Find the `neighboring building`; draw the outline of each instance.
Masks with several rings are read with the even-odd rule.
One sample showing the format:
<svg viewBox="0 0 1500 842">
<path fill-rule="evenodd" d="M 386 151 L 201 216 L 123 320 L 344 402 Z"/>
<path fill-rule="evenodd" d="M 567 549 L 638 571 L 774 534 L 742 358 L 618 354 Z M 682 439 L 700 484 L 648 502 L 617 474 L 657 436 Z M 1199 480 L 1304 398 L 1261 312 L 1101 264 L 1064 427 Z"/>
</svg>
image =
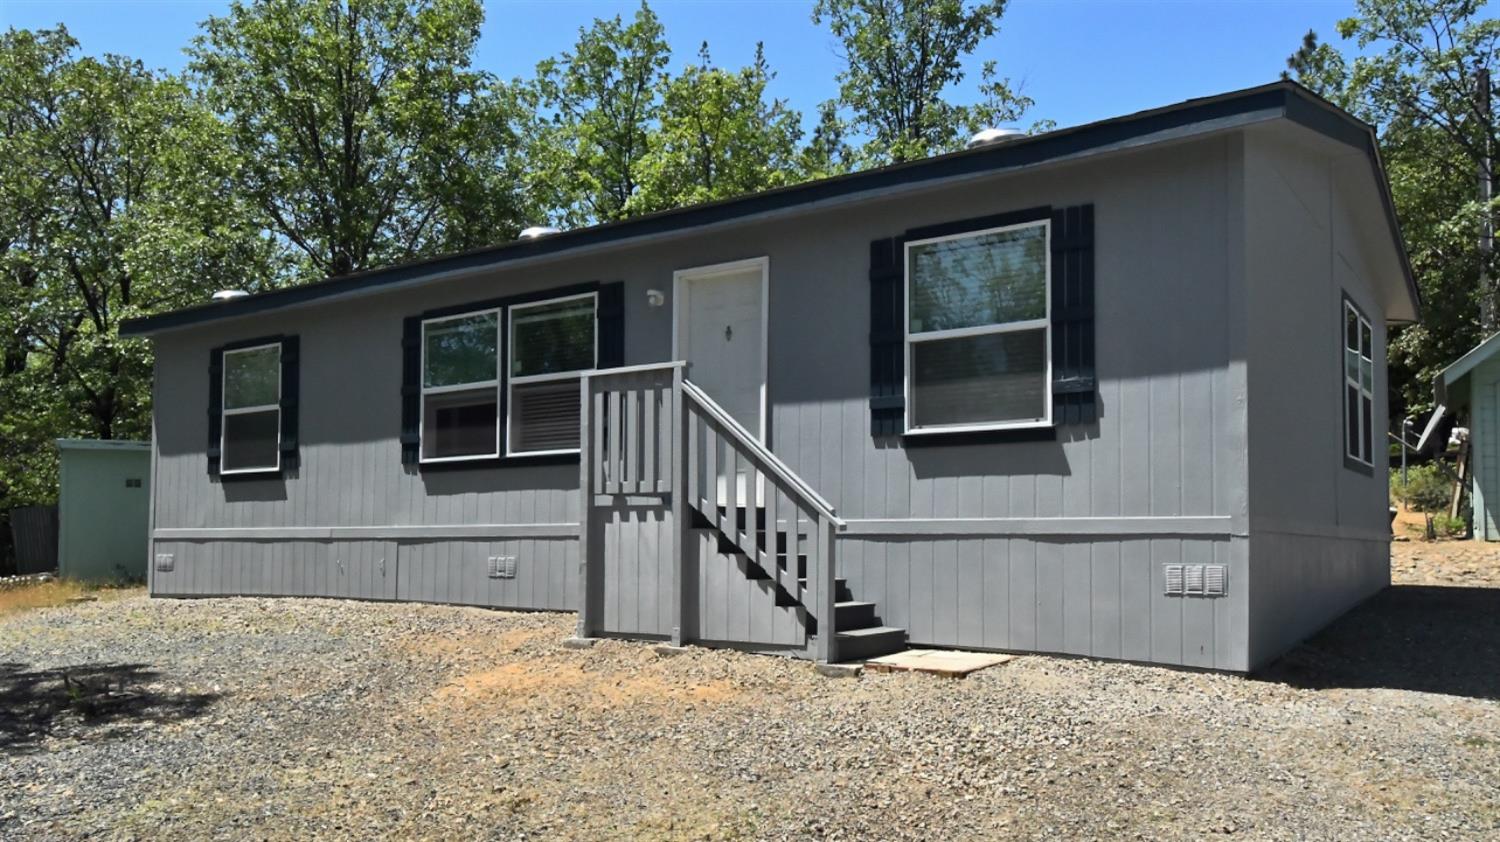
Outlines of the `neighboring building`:
<svg viewBox="0 0 1500 842">
<path fill-rule="evenodd" d="M 1474 538 L 1488 541 L 1500 540 L 1500 448 L 1500 356 L 1500 333 L 1490 337 L 1444 369 L 1434 383 L 1437 409 L 1418 446 L 1418 450 L 1426 450 L 1441 426 L 1442 417 L 1451 411 L 1469 430 L 1468 472 L 1470 481 L 1471 528 Z"/>
<path fill-rule="evenodd" d="M 683 640 L 848 660 L 909 644 L 1073 654 L 1242 671 L 1265 663 L 1388 583 L 1385 325 L 1417 318 L 1419 306 L 1370 128 L 1298 86 L 1284 82 L 886 168 L 130 321 L 122 333 L 153 338 L 156 350 L 152 593 L 164 596 L 247 594 L 325 595 L 580 611 L 579 634 Z"/>
<path fill-rule="evenodd" d="M 147 579 L 148 531 L 152 455 L 149 442 L 110 440 L 58 439 L 60 464 L 58 567 L 60 577 L 99 582 L 140 581 Z"/>
</svg>

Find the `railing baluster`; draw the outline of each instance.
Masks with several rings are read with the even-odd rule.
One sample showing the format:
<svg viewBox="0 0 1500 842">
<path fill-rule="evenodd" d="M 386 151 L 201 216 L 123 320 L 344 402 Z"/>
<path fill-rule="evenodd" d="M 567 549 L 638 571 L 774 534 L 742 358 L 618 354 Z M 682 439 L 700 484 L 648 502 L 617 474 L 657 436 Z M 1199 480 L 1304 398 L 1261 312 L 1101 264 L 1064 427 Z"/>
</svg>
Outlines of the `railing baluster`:
<svg viewBox="0 0 1500 842">
<path fill-rule="evenodd" d="M 593 491 L 603 492 L 607 490 L 605 479 L 607 456 L 604 441 L 606 424 L 605 407 L 605 395 L 599 388 L 597 380 L 590 378 L 590 388 L 594 390 L 591 400 L 593 414 L 589 425 L 588 434 L 592 436 L 592 448 L 590 455 L 593 461 Z M 586 500 L 585 505 L 592 505 L 592 500 Z"/>
<path fill-rule="evenodd" d="M 608 394 L 608 450 L 606 456 L 608 471 L 606 490 L 608 494 L 620 494 L 622 489 L 623 459 L 621 453 L 622 430 L 621 403 L 621 392 L 617 389 L 611 389 Z"/>
<path fill-rule="evenodd" d="M 687 410 L 684 411 L 687 427 L 687 474 L 685 487 L 674 492 L 686 495 L 688 503 L 696 509 L 700 506 L 699 478 L 701 457 L 701 425 L 697 413 Z M 685 408 L 687 403 L 683 401 Z"/>
<path fill-rule="evenodd" d="M 704 485 L 702 503 L 704 514 L 717 526 L 717 509 L 719 502 L 717 490 L 719 465 L 719 441 L 714 425 L 705 418 L 703 424 L 705 443 L 703 458 Z"/>
<path fill-rule="evenodd" d="M 627 440 L 625 455 L 628 465 L 625 476 L 625 494 L 640 491 L 640 454 L 641 440 L 639 424 L 640 420 L 640 389 L 632 388 L 625 391 L 627 423 L 625 429 Z"/>
<path fill-rule="evenodd" d="M 738 449 L 733 441 L 726 439 L 725 460 L 725 502 L 726 513 L 731 529 L 731 537 L 738 544 L 738 517 L 739 499 L 737 483 L 738 465 Z"/>
<path fill-rule="evenodd" d="M 748 553 L 752 562 L 760 564 L 760 542 L 764 539 L 762 517 L 758 496 L 759 486 L 759 474 L 754 460 L 747 459 L 745 494 L 747 511 L 746 526 Z"/>
<path fill-rule="evenodd" d="M 778 545 L 777 506 L 778 489 L 773 479 L 768 476 L 763 480 L 764 490 L 765 554 L 771 569 L 769 571 L 777 583 L 784 585 L 777 561 Z"/>
<path fill-rule="evenodd" d="M 656 451 L 659 433 L 656 406 L 660 389 L 653 381 L 641 390 L 643 404 L 641 468 L 639 472 L 638 491 L 644 493 L 654 493 L 657 489 Z"/>
</svg>

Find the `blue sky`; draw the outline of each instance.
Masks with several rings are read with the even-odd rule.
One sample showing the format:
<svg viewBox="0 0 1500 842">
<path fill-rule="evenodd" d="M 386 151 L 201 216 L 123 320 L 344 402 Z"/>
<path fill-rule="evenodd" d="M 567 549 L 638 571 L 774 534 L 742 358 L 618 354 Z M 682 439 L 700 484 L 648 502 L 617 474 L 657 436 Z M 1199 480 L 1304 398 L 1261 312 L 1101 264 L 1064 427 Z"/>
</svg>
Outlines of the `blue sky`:
<svg viewBox="0 0 1500 842">
<path fill-rule="evenodd" d="M 1353 13 L 1353 0 L 1013 0 L 997 35 L 975 54 L 973 64 L 990 57 L 1038 103 L 1030 118 L 1053 118 L 1062 127 L 1274 80 L 1308 28 L 1334 40 L 1334 22 Z M 810 22 L 811 0 L 657 0 L 652 5 L 663 20 L 677 65 L 694 60 L 699 43 L 707 39 L 718 64 L 737 66 L 750 60 L 757 40 L 765 42 L 768 60 L 778 75 L 771 92 L 810 116 L 817 103 L 834 95 L 839 61 L 830 35 Z M 38 28 L 63 22 L 89 53 L 117 52 L 137 57 L 151 66 L 176 70 L 184 64 L 183 50 L 204 18 L 222 12 L 229 4 L 215 0 L 0 0 L 0 27 Z M 529 74 L 538 60 L 570 48 L 579 27 L 598 17 L 632 13 L 637 3 L 587 0 L 490 0 L 475 64 L 504 77 Z M 972 96 L 973 75 L 951 97 L 959 102 Z"/>
</svg>

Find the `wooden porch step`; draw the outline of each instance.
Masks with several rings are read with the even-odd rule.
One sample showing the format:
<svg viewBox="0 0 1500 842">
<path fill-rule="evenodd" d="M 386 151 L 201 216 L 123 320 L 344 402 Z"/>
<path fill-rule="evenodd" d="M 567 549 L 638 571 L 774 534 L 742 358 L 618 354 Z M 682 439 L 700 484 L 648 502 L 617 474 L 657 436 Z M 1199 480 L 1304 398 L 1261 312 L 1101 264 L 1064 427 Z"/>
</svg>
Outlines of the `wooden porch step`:
<svg viewBox="0 0 1500 842">
<path fill-rule="evenodd" d="M 906 633 L 905 629 L 883 626 L 875 626 L 866 628 L 841 631 L 836 632 L 837 646 L 837 660 L 842 661 L 858 661 L 878 657 L 902 650 L 906 645 Z"/>
<path fill-rule="evenodd" d="M 839 601 L 835 605 L 837 628 L 849 630 L 870 627 L 879 625 L 875 612 L 875 603 L 855 600 Z"/>
</svg>

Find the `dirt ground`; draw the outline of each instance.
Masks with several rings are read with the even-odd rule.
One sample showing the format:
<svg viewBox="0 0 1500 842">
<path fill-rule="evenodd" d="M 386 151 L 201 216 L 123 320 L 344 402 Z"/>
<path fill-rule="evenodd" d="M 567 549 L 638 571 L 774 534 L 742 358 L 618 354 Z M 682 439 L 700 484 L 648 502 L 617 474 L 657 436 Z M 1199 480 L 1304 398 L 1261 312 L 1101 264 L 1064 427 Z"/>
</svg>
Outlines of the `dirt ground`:
<svg viewBox="0 0 1500 842">
<path fill-rule="evenodd" d="M 606 838 L 669 839 L 805 838 L 1500 839 L 1500 551 L 1473 543 L 1393 544 L 1393 586 L 1259 676 L 1247 677 L 1031 655 L 958 681 L 911 674 L 821 679 L 805 663 L 718 651 L 659 657 L 648 644 L 608 641 L 586 651 L 563 649 L 572 615 L 506 613 L 438 606 L 365 604 L 322 600 L 150 600 L 141 595 L 17 612 L 0 620 L 0 839 Z"/>
</svg>

